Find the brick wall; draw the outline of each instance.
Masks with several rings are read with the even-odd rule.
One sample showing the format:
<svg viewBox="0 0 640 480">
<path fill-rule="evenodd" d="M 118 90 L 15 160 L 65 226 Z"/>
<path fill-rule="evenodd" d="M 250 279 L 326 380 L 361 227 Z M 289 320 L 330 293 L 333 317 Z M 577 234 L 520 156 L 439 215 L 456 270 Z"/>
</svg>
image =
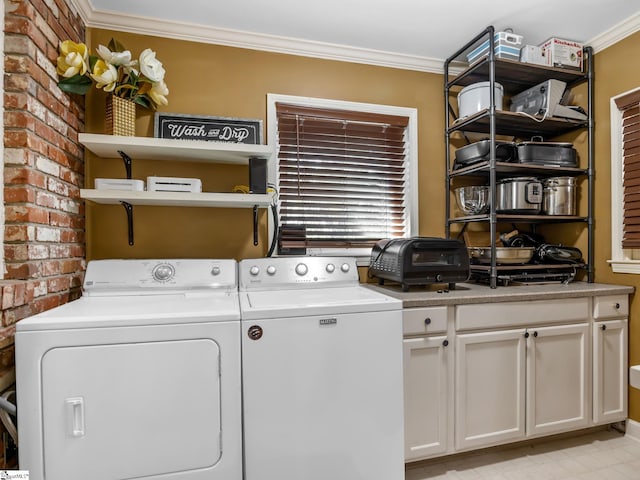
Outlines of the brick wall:
<svg viewBox="0 0 640 480">
<path fill-rule="evenodd" d="M 83 184 L 83 152 L 78 143 L 78 133 L 84 129 L 84 97 L 66 95 L 58 89 L 55 65 L 59 40 L 84 41 L 84 27 L 78 15 L 70 9 L 65 0 L 5 0 L 4 148 L 4 175 L 5 217 L 4 250 L 6 272 L 0 286 L 2 321 L 0 328 L 0 390 L 11 384 L 14 373 L 13 350 L 13 336 L 16 322 L 31 315 L 57 306 L 79 296 L 84 263 L 84 208 L 79 196 L 79 190 Z M 0 468 L 12 466 L 16 458 L 6 444 L 7 434 L 0 436 Z"/>
</svg>

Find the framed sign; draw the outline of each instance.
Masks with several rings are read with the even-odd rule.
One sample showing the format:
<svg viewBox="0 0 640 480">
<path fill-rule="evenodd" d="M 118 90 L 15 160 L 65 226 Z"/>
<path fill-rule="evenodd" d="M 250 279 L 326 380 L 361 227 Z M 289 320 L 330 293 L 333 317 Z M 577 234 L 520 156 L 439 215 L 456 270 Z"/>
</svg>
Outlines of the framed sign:
<svg viewBox="0 0 640 480">
<path fill-rule="evenodd" d="M 154 136 L 158 138 L 200 140 L 232 143 L 253 144 L 262 144 L 262 120 L 254 119 L 245 119 L 225 117 L 204 116 L 155 112 L 155 127 Z"/>
</svg>

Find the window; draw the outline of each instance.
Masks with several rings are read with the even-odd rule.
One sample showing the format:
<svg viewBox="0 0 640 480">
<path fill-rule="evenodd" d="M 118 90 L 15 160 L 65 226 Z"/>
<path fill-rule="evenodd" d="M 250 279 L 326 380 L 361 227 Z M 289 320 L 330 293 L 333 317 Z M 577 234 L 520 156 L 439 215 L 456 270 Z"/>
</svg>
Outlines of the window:
<svg viewBox="0 0 640 480">
<path fill-rule="evenodd" d="M 611 187 L 612 197 L 612 258 L 610 262 L 615 273 L 640 273 L 640 89 L 624 93 L 611 99 L 611 159 L 612 183 Z"/>
<path fill-rule="evenodd" d="M 372 245 L 379 239 L 412 236 L 417 230 L 417 156 L 416 123 L 417 113 L 415 109 L 274 95 L 269 95 L 269 138 L 277 147 L 276 157 L 269 168 L 270 182 L 277 186 L 279 196 L 278 227 L 280 253 L 302 253 L 302 247 L 309 254 L 340 254 L 368 256 Z"/>
</svg>

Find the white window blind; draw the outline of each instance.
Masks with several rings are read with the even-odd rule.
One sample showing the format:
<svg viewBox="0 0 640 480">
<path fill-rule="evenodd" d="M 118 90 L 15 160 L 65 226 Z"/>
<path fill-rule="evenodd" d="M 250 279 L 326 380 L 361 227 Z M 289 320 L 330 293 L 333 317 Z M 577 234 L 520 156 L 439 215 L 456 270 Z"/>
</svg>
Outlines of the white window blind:
<svg viewBox="0 0 640 480">
<path fill-rule="evenodd" d="M 407 133 L 408 117 L 356 111 L 310 107 L 276 103 L 278 150 L 279 225 L 282 231 L 296 233 L 281 235 L 280 245 L 287 248 L 322 247 L 368 247 L 383 238 L 408 236 L 408 172 Z"/>
</svg>

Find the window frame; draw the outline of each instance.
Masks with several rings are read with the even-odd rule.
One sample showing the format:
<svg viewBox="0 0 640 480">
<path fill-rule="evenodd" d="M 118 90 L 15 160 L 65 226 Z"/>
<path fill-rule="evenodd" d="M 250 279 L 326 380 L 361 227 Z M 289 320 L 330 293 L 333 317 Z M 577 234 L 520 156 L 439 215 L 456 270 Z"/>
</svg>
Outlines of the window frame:
<svg viewBox="0 0 640 480">
<path fill-rule="evenodd" d="M 610 98 L 611 143 L 611 259 L 606 261 L 611 265 L 613 273 L 623 273 L 640 274 L 640 249 L 622 248 L 624 207 L 624 195 L 623 182 L 624 178 L 623 161 L 622 118 L 622 113 L 615 100 L 628 95 L 640 91 L 640 86 Z"/>
<path fill-rule="evenodd" d="M 277 94 L 269 93 L 267 97 L 267 142 L 275 147 L 268 163 L 268 184 L 276 185 L 278 174 L 278 156 L 277 147 L 278 139 L 276 109 L 276 103 L 284 103 L 310 107 L 359 111 L 391 115 L 407 116 L 409 120 L 406 130 L 406 143 L 408 147 L 408 162 L 406 188 L 408 214 L 407 219 L 407 231 L 410 236 L 416 236 L 419 230 L 418 221 L 418 164 L 417 109 L 413 108 L 318 98 Z M 357 258 L 358 265 L 368 265 L 369 261 L 371 248 L 332 248 L 315 248 L 307 250 L 307 255 L 353 256 Z M 271 244 L 275 235 L 273 218 L 269 217 L 268 226 L 269 240 Z M 273 256 L 278 256 L 276 251 Z"/>
</svg>

